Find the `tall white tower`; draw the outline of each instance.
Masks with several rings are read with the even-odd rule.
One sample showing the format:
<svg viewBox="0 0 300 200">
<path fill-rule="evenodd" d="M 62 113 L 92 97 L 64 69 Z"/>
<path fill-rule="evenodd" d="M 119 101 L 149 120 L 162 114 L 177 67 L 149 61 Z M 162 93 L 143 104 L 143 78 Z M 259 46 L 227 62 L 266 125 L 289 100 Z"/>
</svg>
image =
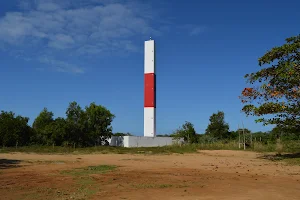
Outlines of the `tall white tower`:
<svg viewBox="0 0 300 200">
<path fill-rule="evenodd" d="M 156 135 L 156 85 L 155 64 L 155 41 L 150 39 L 149 41 L 145 41 L 144 58 L 144 137 L 155 137 Z"/>
</svg>

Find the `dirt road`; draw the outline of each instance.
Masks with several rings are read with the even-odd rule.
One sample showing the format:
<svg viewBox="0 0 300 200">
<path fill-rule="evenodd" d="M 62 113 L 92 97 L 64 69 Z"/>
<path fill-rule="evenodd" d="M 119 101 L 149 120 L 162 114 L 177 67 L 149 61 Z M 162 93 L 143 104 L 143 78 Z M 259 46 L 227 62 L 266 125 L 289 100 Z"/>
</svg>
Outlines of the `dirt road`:
<svg viewBox="0 0 300 200">
<path fill-rule="evenodd" d="M 215 199 L 230 200 L 264 200 L 268 199 L 277 200 L 282 199 L 287 200 L 300 199 L 300 166 L 289 166 L 284 163 L 270 161 L 258 158 L 262 155 L 252 152 L 232 151 L 202 151 L 196 154 L 162 155 L 138 155 L 116 154 L 70 155 L 49 155 L 27 154 L 0 154 L 0 199 L 6 200 L 13 199 L 44 199 L 115 199 L 150 200 L 154 199 L 161 200 L 171 199 L 176 200 L 182 199 L 189 200 L 211 200 Z M 89 166 L 100 166 L 98 165 L 117 166 L 114 170 L 103 173 L 94 173 L 89 171 L 70 173 L 76 168 L 83 168 Z"/>
</svg>

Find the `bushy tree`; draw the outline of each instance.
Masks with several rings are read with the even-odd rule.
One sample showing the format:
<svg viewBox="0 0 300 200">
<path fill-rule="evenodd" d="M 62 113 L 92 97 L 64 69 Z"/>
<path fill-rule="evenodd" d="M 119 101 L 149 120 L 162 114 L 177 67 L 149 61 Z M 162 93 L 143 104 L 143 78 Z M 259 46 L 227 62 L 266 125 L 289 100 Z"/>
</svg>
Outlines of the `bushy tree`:
<svg viewBox="0 0 300 200">
<path fill-rule="evenodd" d="M 206 134 L 218 139 L 224 139 L 229 138 L 230 135 L 229 130 L 229 126 L 225 121 L 225 116 L 224 112 L 220 111 L 216 112 L 218 113 L 214 113 L 212 116 L 211 115 L 209 120 L 210 122 L 205 132 L 205 134 Z"/>
<path fill-rule="evenodd" d="M 63 144 L 68 138 L 66 137 L 66 133 L 67 127 L 66 120 L 63 118 L 59 118 L 61 117 L 57 118 L 52 122 L 45 127 L 45 132 L 46 132 L 48 136 L 47 141 L 52 144 L 55 145 L 59 145 L 59 146 Z"/>
<path fill-rule="evenodd" d="M 84 144 L 87 139 L 88 138 L 84 135 L 87 133 L 86 126 L 87 126 L 85 113 L 77 102 L 73 101 L 69 105 L 66 112 L 66 117 L 67 115 L 66 122 L 66 133 L 67 131 L 66 139 L 68 140 L 64 141 L 69 144 L 76 145 L 84 145 Z"/>
<path fill-rule="evenodd" d="M 39 114 L 35 120 L 34 119 L 33 128 L 35 135 L 31 138 L 32 142 L 40 144 L 50 144 L 53 142 L 49 139 L 51 138 L 51 133 L 48 132 L 48 126 L 52 124 L 54 122 L 53 115 L 54 115 L 53 112 L 47 110 L 49 109 L 45 108 L 39 113 Z"/>
<path fill-rule="evenodd" d="M 111 138 L 112 134 L 112 128 L 111 124 L 115 116 L 107 109 L 103 106 L 99 105 L 97 105 L 93 102 L 88 106 L 86 107 L 85 112 L 86 121 L 87 127 L 86 131 L 87 129 L 88 136 L 90 143 L 95 143 L 98 139 L 99 141 L 100 142 L 105 141 L 110 138 Z"/>
<path fill-rule="evenodd" d="M 53 116 L 54 115 L 53 112 L 47 110 L 49 109 L 45 108 L 39 113 L 39 114 L 37 118 L 34 120 L 33 124 L 33 128 L 36 130 L 42 130 L 48 125 L 54 121 Z"/>
<path fill-rule="evenodd" d="M 281 46 L 273 48 L 260 58 L 258 60 L 259 66 L 266 66 L 266 67 L 254 73 L 246 74 L 245 77 L 249 83 L 253 85 L 252 87 L 245 88 L 240 96 L 241 100 L 245 105 L 242 110 L 248 115 L 258 116 L 259 118 L 255 122 L 261 122 L 265 125 L 270 124 L 274 124 L 280 126 L 287 126 L 300 127 L 300 34 L 298 36 L 287 38 L 286 43 Z"/>
<path fill-rule="evenodd" d="M 197 143 L 197 136 L 196 132 L 194 128 L 194 126 L 191 122 L 187 122 L 187 120 L 181 127 L 174 132 L 171 136 L 175 138 L 183 138 L 185 142 L 192 143 Z"/>
<path fill-rule="evenodd" d="M 281 127 L 283 126 L 276 126 L 270 131 L 269 136 L 269 140 L 273 142 L 279 139 L 284 141 L 285 140 L 299 140 L 300 138 L 300 130 L 297 128 L 289 126 Z"/>
<path fill-rule="evenodd" d="M 15 113 L 11 112 L 9 112 L 1 111 L 0 116 L 0 143 L 4 146 L 10 146 L 25 145 L 29 143 L 30 137 L 32 131 L 28 124 L 29 118 L 20 116 L 15 116 Z"/>
</svg>

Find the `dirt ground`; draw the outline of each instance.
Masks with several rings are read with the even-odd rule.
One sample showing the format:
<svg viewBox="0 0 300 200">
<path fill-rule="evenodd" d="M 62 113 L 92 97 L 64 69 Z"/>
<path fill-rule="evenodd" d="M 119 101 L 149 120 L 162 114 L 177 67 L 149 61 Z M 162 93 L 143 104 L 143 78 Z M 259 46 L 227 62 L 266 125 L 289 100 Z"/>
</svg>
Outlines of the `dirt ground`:
<svg viewBox="0 0 300 200">
<path fill-rule="evenodd" d="M 73 155 L 45 155 L 16 153 L 12 154 L 0 154 L 0 199 L 6 200 L 15 199 L 89 199 L 130 199 L 135 200 L 150 199 L 164 200 L 168 199 L 177 200 L 181 199 L 190 200 L 211 200 L 215 199 L 230 200 L 270 199 L 275 200 L 279 199 L 292 200 L 300 199 L 300 166 L 290 166 L 282 162 L 275 162 L 259 158 L 261 154 L 251 152 L 233 151 L 226 151 L 201 151 L 197 154 L 147 155 L 107 154 Z M 67 173 L 61 173 L 65 170 L 69 170 L 97 165 L 112 165 L 119 166 L 114 170 L 106 173 L 92 174 L 81 176 L 73 176 Z"/>
</svg>

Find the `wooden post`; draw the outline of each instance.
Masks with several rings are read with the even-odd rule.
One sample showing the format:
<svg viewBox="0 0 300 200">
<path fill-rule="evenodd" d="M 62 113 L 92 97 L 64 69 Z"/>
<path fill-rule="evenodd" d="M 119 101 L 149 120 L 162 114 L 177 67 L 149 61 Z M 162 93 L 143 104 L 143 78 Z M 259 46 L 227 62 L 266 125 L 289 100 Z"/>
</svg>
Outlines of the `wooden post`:
<svg viewBox="0 0 300 200">
<path fill-rule="evenodd" d="M 241 144 L 240 137 L 240 129 L 238 124 L 238 128 L 239 140 L 239 150 L 241 148 L 240 145 Z"/>
<path fill-rule="evenodd" d="M 246 146 L 245 143 L 246 141 L 245 136 L 244 125 L 242 121 L 243 130 L 244 142 L 244 150 L 246 150 Z"/>
</svg>

